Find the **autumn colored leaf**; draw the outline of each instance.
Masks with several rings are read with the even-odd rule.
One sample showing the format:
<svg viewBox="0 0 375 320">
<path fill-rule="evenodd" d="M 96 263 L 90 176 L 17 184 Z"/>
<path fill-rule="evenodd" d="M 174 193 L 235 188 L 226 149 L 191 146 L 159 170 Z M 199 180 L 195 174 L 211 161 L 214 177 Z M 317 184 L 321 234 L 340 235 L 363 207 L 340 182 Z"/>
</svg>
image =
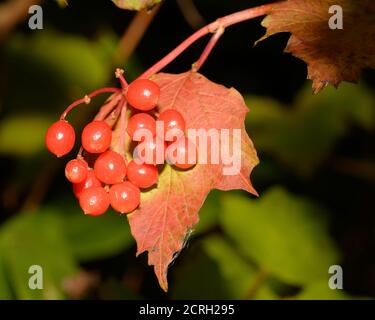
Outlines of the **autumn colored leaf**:
<svg viewBox="0 0 375 320">
<path fill-rule="evenodd" d="M 161 0 L 112 0 L 119 8 L 139 11 L 145 9 L 150 9 L 153 7 L 157 4 L 161 2 Z"/>
<path fill-rule="evenodd" d="M 266 34 L 261 40 L 279 32 L 290 32 L 291 36 L 285 50 L 306 62 L 308 66 L 308 78 L 313 81 L 313 89 L 316 94 L 330 83 L 336 87 L 343 81 L 357 82 L 363 68 L 375 68 L 375 0 L 356 1 L 350 0 L 288 0 L 275 4 L 269 15 L 263 20 L 262 25 L 267 28 Z M 335 13 L 329 10 L 333 5 L 341 7 L 343 12 L 343 29 L 330 29 L 329 21 Z"/>
<path fill-rule="evenodd" d="M 248 109 L 241 95 L 233 88 L 229 89 L 210 81 L 200 74 L 193 72 L 188 72 L 176 75 L 162 73 L 154 76 L 153 80 L 158 83 L 161 89 L 161 95 L 159 101 L 159 112 L 168 109 L 176 109 L 183 115 L 188 129 L 241 129 L 241 165 L 240 172 L 235 175 L 223 175 L 222 171 L 224 164 L 198 164 L 192 169 L 184 171 L 175 169 L 166 164 L 160 175 L 157 187 L 143 193 L 139 209 L 128 215 L 131 231 L 137 243 L 137 255 L 147 251 L 149 264 L 154 266 L 154 270 L 160 285 L 166 292 L 168 288 L 167 279 L 167 270 L 169 265 L 183 246 L 186 238 L 193 227 L 199 221 L 198 212 L 211 189 L 229 190 L 234 189 L 242 189 L 256 195 L 249 178 L 251 172 L 258 162 L 257 154 L 252 143 L 245 130 L 244 121 Z M 209 160 L 211 152 L 206 152 Z"/>
</svg>

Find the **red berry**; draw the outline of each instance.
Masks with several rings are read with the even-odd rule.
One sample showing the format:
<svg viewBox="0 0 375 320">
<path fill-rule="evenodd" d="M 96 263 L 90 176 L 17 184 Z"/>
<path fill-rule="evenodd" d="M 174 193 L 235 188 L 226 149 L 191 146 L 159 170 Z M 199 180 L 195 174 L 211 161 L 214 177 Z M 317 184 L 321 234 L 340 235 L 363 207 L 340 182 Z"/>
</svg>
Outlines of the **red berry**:
<svg viewBox="0 0 375 320">
<path fill-rule="evenodd" d="M 75 133 L 74 129 L 67 121 L 63 120 L 59 120 L 50 126 L 46 134 L 46 145 L 48 150 L 52 153 L 59 157 L 63 156 L 69 153 L 72 149 L 74 145 L 75 141 Z"/>
<path fill-rule="evenodd" d="M 101 153 L 107 150 L 111 144 L 112 136 L 112 131 L 110 127 L 106 122 L 102 121 L 96 121 L 96 120 L 86 125 L 82 133 L 82 145 L 85 150 L 91 153 Z"/>
<path fill-rule="evenodd" d="M 113 184 L 122 182 L 126 175 L 126 165 L 123 157 L 118 153 L 111 150 L 108 150 L 97 158 L 94 165 L 94 171 L 97 178 L 101 181 L 106 184 Z"/>
<path fill-rule="evenodd" d="M 134 161 L 131 161 L 128 165 L 127 177 L 129 181 L 133 183 L 135 185 L 140 188 L 148 188 L 157 183 L 158 177 L 158 172 L 157 167 L 153 165 L 143 164 L 138 164 Z"/>
<path fill-rule="evenodd" d="M 140 189 L 128 181 L 126 181 L 121 183 L 113 185 L 110 189 L 109 193 L 110 203 L 113 209 L 121 213 L 128 213 L 134 210 L 139 206 L 140 202 Z"/>
<path fill-rule="evenodd" d="M 100 215 L 106 212 L 110 204 L 109 196 L 105 189 L 101 187 L 93 187 L 87 189 L 83 191 L 79 199 L 80 205 L 85 214 L 89 215 L 96 216 Z"/>
<path fill-rule="evenodd" d="M 172 164 L 178 168 L 183 169 L 188 169 L 192 167 L 196 164 L 197 158 L 197 150 L 195 144 L 190 140 L 187 137 L 183 136 L 175 142 L 168 146 L 166 153 L 166 158 L 168 163 Z"/>
<path fill-rule="evenodd" d="M 73 184 L 73 191 L 76 197 L 79 198 L 83 191 L 90 188 L 95 187 L 100 187 L 103 185 L 102 184 L 97 178 L 95 175 L 94 170 L 89 168 L 88 170 L 86 179 L 80 183 L 77 183 Z"/>
<path fill-rule="evenodd" d="M 130 105 L 139 110 L 146 111 L 153 109 L 156 105 L 158 101 L 160 94 L 160 89 L 158 85 L 154 82 L 150 80 L 146 79 L 137 79 L 129 85 L 126 95 L 126 99 Z"/>
<path fill-rule="evenodd" d="M 74 183 L 78 183 L 82 182 L 87 179 L 88 170 L 88 166 L 87 162 L 81 159 L 73 159 L 68 162 L 65 168 L 65 173 L 66 177 L 70 182 Z"/>
<path fill-rule="evenodd" d="M 156 123 L 153 117 L 146 113 L 138 113 L 131 117 L 128 122 L 127 129 L 129 136 L 133 138 L 135 132 L 139 129 L 143 129 L 147 130 L 152 134 L 150 135 L 155 136 L 156 132 Z"/>
<path fill-rule="evenodd" d="M 137 163 L 143 163 L 155 165 L 164 163 L 165 157 L 166 143 L 157 137 L 153 137 L 153 139 L 146 139 L 137 145 L 138 146 L 134 149 L 133 156 Z"/>
<path fill-rule="evenodd" d="M 172 109 L 168 109 L 170 110 L 163 111 L 159 116 L 158 121 L 162 121 L 164 125 L 164 137 L 159 137 L 165 139 L 166 135 L 168 139 L 169 137 L 168 141 L 172 141 L 172 135 L 176 138 L 178 138 L 183 135 L 183 134 L 185 130 L 185 121 L 183 117 L 180 112 L 177 111 Z M 167 135 L 168 132 L 168 137 Z"/>
</svg>

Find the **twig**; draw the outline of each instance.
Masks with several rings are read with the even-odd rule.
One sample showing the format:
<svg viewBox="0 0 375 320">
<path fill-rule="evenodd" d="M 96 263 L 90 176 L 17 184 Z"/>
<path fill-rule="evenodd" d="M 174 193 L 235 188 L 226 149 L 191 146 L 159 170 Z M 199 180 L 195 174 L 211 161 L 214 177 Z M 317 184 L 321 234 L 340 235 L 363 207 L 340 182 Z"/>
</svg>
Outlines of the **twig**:
<svg viewBox="0 0 375 320">
<path fill-rule="evenodd" d="M 0 41 L 4 39 L 7 34 L 22 21 L 27 17 L 29 7 L 33 5 L 39 4 L 42 0 L 8 0 L 8 1 L 0 5 Z"/>
<path fill-rule="evenodd" d="M 109 102 L 108 102 L 101 107 L 99 111 L 95 117 L 95 120 L 103 121 L 112 111 L 119 102 L 121 100 L 122 96 L 121 94 L 115 94 L 115 96 L 110 97 L 110 98 Z"/>
<path fill-rule="evenodd" d="M 138 12 L 133 19 L 130 24 L 127 28 L 119 42 L 113 58 L 114 64 L 118 64 L 123 63 L 131 56 L 136 49 L 138 45 L 160 8 L 160 3 L 150 11 L 144 10 Z"/>
<path fill-rule="evenodd" d="M 246 300 L 251 300 L 255 298 L 258 291 L 264 283 L 268 276 L 268 275 L 267 271 L 263 268 L 261 268 L 258 273 L 248 292 L 247 293 L 244 298 Z"/>
<path fill-rule="evenodd" d="M 35 212 L 39 205 L 42 201 L 45 195 L 49 188 L 49 186 L 54 178 L 57 172 L 61 166 L 61 162 L 54 161 L 50 161 L 42 167 L 44 168 L 37 172 L 37 177 L 34 182 L 31 186 L 30 191 L 25 200 L 21 209 L 21 211 L 30 212 Z"/>
<path fill-rule="evenodd" d="M 335 157 L 337 158 L 332 158 L 329 164 L 333 169 L 341 173 L 365 180 L 370 182 L 375 181 L 375 165 L 373 161 L 367 160 L 361 160 L 353 159 L 342 157 Z"/>
<path fill-rule="evenodd" d="M 205 24 L 205 21 L 192 0 L 177 0 L 177 3 L 180 9 L 182 14 L 184 17 L 186 21 L 193 29 L 197 29 Z"/>
<path fill-rule="evenodd" d="M 202 66 L 207 59 L 209 55 L 210 54 L 220 38 L 223 34 L 225 29 L 223 28 L 219 28 L 214 34 L 211 38 L 201 55 L 199 59 L 193 64 L 192 69 L 195 72 L 197 72 Z"/>
<path fill-rule="evenodd" d="M 269 4 L 260 6 L 253 8 L 251 8 L 228 15 L 218 19 L 215 21 L 205 26 L 194 33 L 163 58 L 142 74 L 139 78 L 148 78 L 158 72 L 166 66 L 171 62 L 191 45 L 204 36 L 210 33 L 215 33 L 219 29 L 228 27 L 235 24 L 255 18 L 261 16 L 265 15 L 270 12 L 274 4 Z"/>
<path fill-rule="evenodd" d="M 106 87 L 94 91 L 89 94 L 84 96 L 85 97 L 78 100 L 77 100 L 68 106 L 65 110 L 60 117 L 61 120 L 64 120 L 70 111 L 76 107 L 81 104 L 88 104 L 91 102 L 91 98 L 92 98 L 99 94 L 104 93 L 121 93 L 121 89 L 118 88 Z"/>
</svg>

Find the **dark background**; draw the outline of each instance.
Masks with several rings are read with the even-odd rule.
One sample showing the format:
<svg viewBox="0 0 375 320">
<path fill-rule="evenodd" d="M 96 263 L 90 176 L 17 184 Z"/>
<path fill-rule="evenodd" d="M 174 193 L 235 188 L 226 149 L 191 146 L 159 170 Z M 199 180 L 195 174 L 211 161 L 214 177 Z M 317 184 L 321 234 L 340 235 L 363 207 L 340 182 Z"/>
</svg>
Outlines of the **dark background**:
<svg viewBox="0 0 375 320">
<path fill-rule="evenodd" d="M 248 131 L 258 151 L 261 163 L 255 170 L 252 179 L 254 185 L 262 196 L 277 186 L 283 189 L 291 199 L 301 197 L 324 208 L 324 219 L 329 220 L 328 236 L 336 247 L 340 257 L 338 261 L 344 270 L 344 287 L 348 297 L 375 297 L 375 236 L 374 202 L 375 190 L 374 144 L 375 72 L 370 70 L 365 71 L 358 87 L 343 85 L 336 91 L 331 88 L 315 97 L 310 92 L 306 66 L 303 62 L 283 52 L 289 34 L 276 35 L 253 47 L 253 43 L 264 34 L 260 18 L 228 28 L 201 71 L 212 81 L 237 89 L 245 96 L 251 111 L 247 120 Z M 21 23 L 1 42 L 1 94 L 0 125 L 4 128 L 8 118 L 27 117 L 31 114 L 45 115 L 53 122 L 70 102 L 80 97 L 84 93 L 110 82 L 113 67 L 107 58 L 135 14 L 118 8 L 109 1 L 86 1 L 70 0 L 67 8 L 62 8 L 54 1 L 44 1 L 44 31 L 29 31 L 26 22 Z M 195 260 L 210 271 L 219 267 L 210 264 L 200 250 L 205 239 L 216 235 L 225 237 L 226 229 L 214 220 L 209 227 L 193 236 L 170 270 L 170 293 L 164 294 L 159 288 L 145 255 L 135 259 L 135 246 L 128 238 L 111 247 L 100 249 L 87 258 L 74 258 L 74 263 L 79 270 L 66 287 L 52 274 L 50 279 L 65 298 L 209 298 L 247 298 L 223 289 L 223 294 L 208 290 L 201 292 L 202 279 L 190 275 L 206 271 L 194 267 Z M 56 207 L 69 216 L 81 214 L 63 174 L 64 160 L 56 160 L 36 143 L 35 150 L 25 153 L 15 148 L 5 148 L 0 142 L 1 188 L 1 226 L 4 230 L 10 222 L 20 216 L 40 215 Z M 133 77 L 165 55 L 194 31 L 185 19 L 176 1 L 169 0 L 164 3 L 130 61 L 121 65 Z M 50 40 L 74 36 L 90 44 L 96 44 L 108 71 L 102 78 L 90 70 L 74 83 L 74 76 L 60 76 L 61 70 L 80 63 L 91 51 L 81 56 L 79 47 L 72 54 L 55 59 L 65 62 L 64 66 L 44 62 L 64 53 L 51 40 L 51 46 L 42 46 L 44 53 L 39 54 L 34 43 L 38 34 L 45 33 Z M 22 280 L 18 279 L 17 254 L 7 254 L 13 231 L 0 231 L 7 235 L 0 246 L 5 282 L 10 292 L 4 298 L 46 298 L 50 296 L 30 296 L 19 288 Z M 207 24 L 222 16 L 266 1 L 225 1 L 201 0 L 194 3 Z M 163 71 L 174 73 L 184 72 L 198 57 L 208 39 L 204 38 L 190 48 Z M 295 297 L 304 290 L 304 285 L 281 280 L 271 272 L 269 282 L 278 298 Z M 80 230 L 91 237 L 88 241 L 102 242 L 100 229 L 92 229 L 82 221 L 72 222 L 78 231 L 71 237 L 81 245 Z M 271 115 L 257 118 L 257 111 L 266 103 L 285 111 L 284 117 L 274 121 Z M 13 144 L 22 145 L 22 139 L 33 133 L 33 123 L 28 126 L 19 125 Z M 293 137 L 306 135 L 304 156 L 299 157 L 298 144 L 290 140 L 288 134 L 282 135 L 289 129 Z M 339 126 L 339 130 L 325 134 L 320 121 L 326 117 Z M 222 210 L 216 198 L 222 197 L 222 193 L 213 193 L 205 210 Z M 312 110 L 298 107 L 302 103 L 319 105 L 316 117 L 304 116 Z M 14 247 L 21 257 L 24 243 L 29 242 L 39 248 L 38 240 L 33 241 L 32 235 Z M 88 121 L 94 111 L 76 114 L 76 124 Z M 341 104 L 347 101 L 349 110 L 364 110 L 357 122 L 355 112 L 342 111 Z M 207 280 L 206 287 L 229 278 L 221 275 L 219 270 L 217 278 Z M 294 127 L 272 122 L 293 119 Z M 325 142 L 327 147 L 320 157 L 315 153 Z M 36 228 L 48 228 L 48 223 L 37 221 Z M 112 225 L 108 223 L 108 233 L 102 232 L 103 237 L 113 234 Z M 364 101 L 370 106 L 359 109 L 356 103 Z M 324 294 L 317 291 L 311 298 L 324 298 Z M 273 133 L 281 142 L 268 142 Z M 189 279 L 190 284 L 181 284 L 180 277 Z M 0 140 L 8 137 L 1 128 Z M 255 267 L 262 269 L 256 256 Z M 258 201 L 251 197 L 251 205 Z M 116 219 L 116 226 L 124 220 Z M 322 109 L 322 101 L 328 106 Z"/>
</svg>

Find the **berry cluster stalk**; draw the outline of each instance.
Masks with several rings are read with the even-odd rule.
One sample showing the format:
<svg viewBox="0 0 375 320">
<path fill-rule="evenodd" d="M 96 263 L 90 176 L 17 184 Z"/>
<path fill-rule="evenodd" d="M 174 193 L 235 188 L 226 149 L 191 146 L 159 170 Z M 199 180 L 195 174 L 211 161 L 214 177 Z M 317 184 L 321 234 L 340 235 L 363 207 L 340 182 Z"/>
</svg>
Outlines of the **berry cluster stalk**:
<svg viewBox="0 0 375 320">
<path fill-rule="evenodd" d="M 158 72 L 166 66 L 187 49 L 188 47 L 207 34 L 214 33 L 213 40 L 209 42 L 208 50 L 207 48 L 204 52 L 204 56 L 199 59 L 198 69 L 200 67 L 212 50 L 218 39 L 224 31 L 225 28 L 235 24 L 268 14 L 274 5 L 272 2 L 271 4 L 264 5 L 253 8 L 251 8 L 228 15 L 218 19 L 215 21 L 203 27 L 194 33 L 168 54 L 141 75 L 140 78 L 148 78 Z"/>
<path fill-rule="evenodd" d="M 76 107 L 81 104 L 88 104 L 91 102 L 91 98 L 92 98 L 99 94 L 104 93 L 121 93 L 121 89 L 117 88 L 106 87 L 94 91 L 80 99 L 74 102 L 65 109 L 65 110 L 60 117 L 61 120 L 65 120 L 65 118 L 70 111 Z"/>
</svg>

